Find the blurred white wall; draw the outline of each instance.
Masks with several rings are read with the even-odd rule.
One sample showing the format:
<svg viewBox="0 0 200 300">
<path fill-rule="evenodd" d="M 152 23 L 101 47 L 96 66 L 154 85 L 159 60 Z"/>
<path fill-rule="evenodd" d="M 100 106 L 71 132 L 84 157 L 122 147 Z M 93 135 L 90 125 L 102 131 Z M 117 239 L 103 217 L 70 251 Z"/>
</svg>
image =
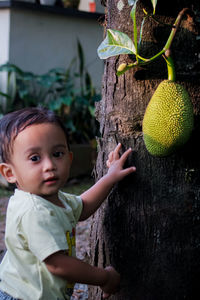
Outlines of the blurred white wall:
<svg viewBox="0 0 200 300">
<path fill-rule="evenodd" d="M 9 48 L 10 40 L 9 42 L 10 36 L 10 17 L 9 10 L 7 9 L 2 9 L 4 10 L 0 10 L 0 65 L 8 61 L 9 59 Z M 4 92 L 5 92 L 5 87 L 7 79 L 6 73 L 2 72 L 0 74 L 0 90 Z"/>
<path fill-rule="evenodd" d="M 43 74 L 52 68 L 61 67 L 67 67 L 70 63 L 77 53 L 77 38 L 81 43 L 85 55 L 86 65 L 92 77 L 94 85 L 100 89 L 103 71 L 103 62 L 97 57 L 97 49 L 103 38 L 103 28 L 97 20 L 85 17 L 62 15 L 45 11 L 16 9 L 11 7 L 10 9 L 0 9 L 0 64 L 4 63 L 8 61 L 17 65 L 25 71 L 31 71 L 39 74 Z"/>
<path fill-rule="evenodd" d="M 9 45 L 10 27 L 10 18 L 9 9 L 2 9 L 4 10 L 0 10 L 0 64 L 1 64 L 6 60 L 8 60 L 9 56 Z"/>
</svg>

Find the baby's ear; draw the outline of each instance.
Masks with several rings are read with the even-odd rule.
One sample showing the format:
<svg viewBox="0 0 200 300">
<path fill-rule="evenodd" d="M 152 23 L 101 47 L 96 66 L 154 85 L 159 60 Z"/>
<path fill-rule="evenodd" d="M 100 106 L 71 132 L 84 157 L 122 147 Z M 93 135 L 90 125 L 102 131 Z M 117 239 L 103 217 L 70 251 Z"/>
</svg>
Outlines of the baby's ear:
<svg viewBox="0 0 200 300">
<path fill-rule="evenodd" d="M 13 173 L 13 171 L 11 165 L 6 163 L 0 163 L 0 174 L 10 183 L 15 183 L 16 181 L 16 179 Z"/>
</svg>

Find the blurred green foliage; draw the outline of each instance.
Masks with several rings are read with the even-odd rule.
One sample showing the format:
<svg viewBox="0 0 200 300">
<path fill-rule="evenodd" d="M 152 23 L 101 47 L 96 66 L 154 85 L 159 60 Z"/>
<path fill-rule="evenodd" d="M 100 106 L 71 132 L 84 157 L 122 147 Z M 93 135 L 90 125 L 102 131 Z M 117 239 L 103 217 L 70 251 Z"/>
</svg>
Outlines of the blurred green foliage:
<svg viewBox="0 0 200 300">
<path fill-rule="evenodd" d="M 71 143 L 89 143 L 94 141 L 96 136 L 99 136 L 99 125 L 95 118 L 95 102 L 101 99 L 100 93 L 97 93 L 93 85 L 91 77 L 87 70 L 82 46 L 78 40 L 77 45 L 77 57 L 73 59 L 68 68 L 56 68 L 49 70 L 46 74 L 38 75 L 31 72 L 25 72 L 16 65 L 9 63 L 0 66 L 0 72 L 5 72 L 7 76 L 6 87 L 4 91 L 0 91 L 0 117 L 7 113 L 24 107 L 35 106 L 42 106 L 54 111 L 63 118 L 64 123 L 68 129 Z"/>
</svg>

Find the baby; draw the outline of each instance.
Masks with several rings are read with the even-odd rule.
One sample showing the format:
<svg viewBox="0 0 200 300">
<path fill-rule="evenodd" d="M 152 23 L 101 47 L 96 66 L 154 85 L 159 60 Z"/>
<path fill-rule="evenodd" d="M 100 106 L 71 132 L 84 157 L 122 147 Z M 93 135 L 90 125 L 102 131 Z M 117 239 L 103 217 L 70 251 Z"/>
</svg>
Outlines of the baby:
<svg viewBox="0 0 200 300">
<path fill-rule="evenodd" d="M 59 300 L 70 299 L 75 282 L 86 284 L 100 286 L 103 292 L 103 297 L 107 298 L 118 290 L 120 281 L 120 274 L 111 266 L 104 268 L 94 267 L 80 260 L 75 257 L 75 229 L 77 222 L 87 219 L 95 212 L 106 198 L 114 184 L 135 171 L 135 167 L 122 168 L 132 149 L 128 149 L 119 157 L 121 143 L 109 155 L 107 163 L 108 172 L 88 190 L 78 196 L 64 193 L 60 190 L 65 184 L 69 176 L 73 155 L 69 148 L 67 132 L 59 117 L 52 112 L 42 108 L 27 108 L 5 115 L 0 121 L 0 153 L 1 157 L 0 172 L 9 183 L 15 184 L 16 188 L 14 194 L 10 199 L 7 210 L 5 240 L 7 250 L 0 267 L 0 299 L 13 300 L 17 299 L 26 300 Z"/>
</svg>

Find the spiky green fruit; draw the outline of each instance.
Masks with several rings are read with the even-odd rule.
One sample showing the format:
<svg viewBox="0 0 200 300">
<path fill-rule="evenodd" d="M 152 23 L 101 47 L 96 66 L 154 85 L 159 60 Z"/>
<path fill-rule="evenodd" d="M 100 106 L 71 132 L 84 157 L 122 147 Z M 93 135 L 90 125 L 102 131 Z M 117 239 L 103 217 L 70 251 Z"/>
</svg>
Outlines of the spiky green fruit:
<svg viewBox="0 0 200 300">
<path fill-rule="evenodd" d="M 186 143 L 190 136 L 193 128 L 194 119 L 193 114 L 193 108 L 189 96 L 187 92 L 183 86 L 175 82 L 168 80 L 163 80 L 159 85 L 151 99 L 146 109 L 143 121 L 143 136 L 145 145 L 150 154 L 157 156 L 168 156 L 179 148 Z"/>
</svg>

